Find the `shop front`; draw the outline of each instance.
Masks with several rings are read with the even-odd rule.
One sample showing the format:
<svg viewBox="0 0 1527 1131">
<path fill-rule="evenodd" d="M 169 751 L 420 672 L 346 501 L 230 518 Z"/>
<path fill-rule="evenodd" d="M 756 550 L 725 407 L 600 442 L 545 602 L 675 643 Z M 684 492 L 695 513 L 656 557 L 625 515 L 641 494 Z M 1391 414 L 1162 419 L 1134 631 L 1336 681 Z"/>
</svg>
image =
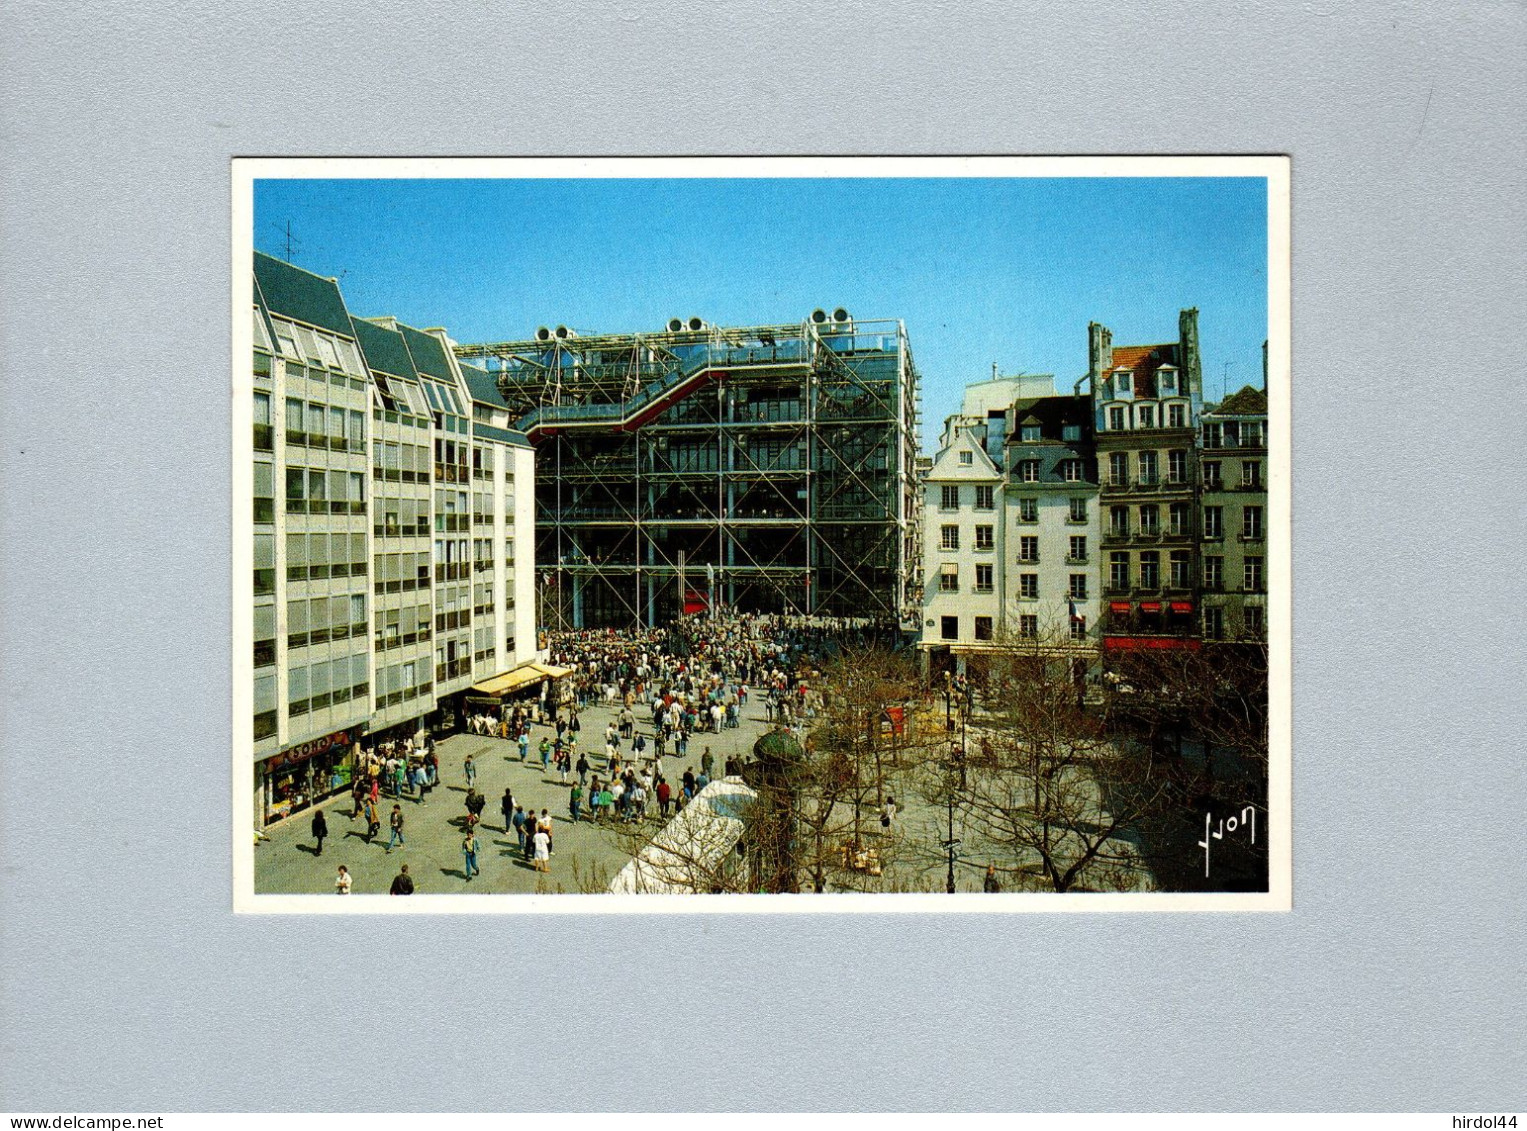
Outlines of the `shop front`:
<svg viewBox="0 0 1527 1131">
<path fill-rule="evenodd" d="M 352 752 L 361 735 L 359 728 L 351 728 L 305 742 L 272 756 L 256 765 L 256 784 L 261 803 L 263 823 L 267 825 L 308 808 L 315 803 L 349 788 L 353 766 Z"/>
</svg>

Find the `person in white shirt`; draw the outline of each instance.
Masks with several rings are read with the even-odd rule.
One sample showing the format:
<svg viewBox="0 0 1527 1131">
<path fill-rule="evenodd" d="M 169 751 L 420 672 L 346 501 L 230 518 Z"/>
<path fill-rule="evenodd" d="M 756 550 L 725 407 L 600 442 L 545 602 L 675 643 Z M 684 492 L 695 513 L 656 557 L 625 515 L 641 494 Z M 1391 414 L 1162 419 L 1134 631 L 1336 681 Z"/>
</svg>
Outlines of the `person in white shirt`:
<svg viewBox="0 0 1527 1131">
<path fill-rule="evenodd" d="M 335 887 L 337 894 L 344 895 L 351 894 L 352 878 L 344 865 L 339 865 L 335 883 Z"/>
</svg>

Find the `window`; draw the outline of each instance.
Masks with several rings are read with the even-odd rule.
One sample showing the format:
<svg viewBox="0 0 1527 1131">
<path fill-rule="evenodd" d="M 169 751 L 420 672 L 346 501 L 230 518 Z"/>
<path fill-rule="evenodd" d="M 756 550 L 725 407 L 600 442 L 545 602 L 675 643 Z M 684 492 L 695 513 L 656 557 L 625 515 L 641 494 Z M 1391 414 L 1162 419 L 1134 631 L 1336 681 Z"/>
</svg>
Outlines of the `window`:
<svg viewBox="0 0 1527 1131">
<path fill-rule="evenodd" d="M 1068 521 L 1075 523 L 1085 523 L 1088 519 L 1088 500 L 1084 497 L 1072 497 L 1069 501 L 1069 508 Z"/>
<path fill-rule="evenodd" d="M 993 636 L 993 618 L 989 616 L 976 616 L 974 620 L 974 638 L 978 641 L 990 641 Z"/>
<path fill-rule="evenodd" d="M 1205 461 L 1202 465 L 1202 472 L 1203 480 L 1205 488 L 1218 488 L 1221 483 L 1221 463 L 1217 461 Z"/>
<path fill-rule="evenodd" d="M 1078 482 L 1083 480 L 1083 465 L 1081 459 L 1066 459 L 1061 461 L 1059 470 L 1063 479 L 1068 482 Z"/>
<path fill-rule="evenodd" d="M 1127 537 L 1130 531 L 1129 510 L 1128 506 L 1112 506 L 1110 510 L 1110 535 L 1116 537 Z"/>
<path fill-rule="evenodd" d="M 1175 550 L 1170 553 L 1169 569 L 1170 587 L 1177 589 L 1186 589 L 1191 587 L 1191 564 L 1189 550 Z"/>
<path fill-rule="evenodd" d="M 1037 499 L 1032 497 L 1019 498 L 1019 512 L 1018 521 L 1022 523 L 1034 523 L 1038 521 L 1037 512 Z"/>
<path fill-rule="evenodd" d="M 1127 454 L 1120 452 L 1110 454 L 1109 464 L 1110 470 L 1110 483 L 1114 486 L 1126 486 L 1129 481 L 1127 466 Z"/>
<path fill-rule="evenodd" d="M 286 472 L 286 484 L 285 495 L 288 510 L 301 510 L 303 501 L 306 496 L 306 469 L 287 467 Z"/>
<path fill-rule="evenodd" d="M 994 509 L 994 487 L 989 485 L 980 485 L 975 488 L 975 510 L 990 511 Z"/>
<path fill-rule="evenodd" d="M 1139 531 L 1142 536 L 1154 536 L 1159 534 L 1159 506 L 1155 504 L 1148 504 L 1140 506 L 1140 516 Z"/>
<path fill-rule="evenodd" d="M 941 567 L 939 592 L 952 593 L 958 592 L 959 588 L 958 577 L 958 565 L 945 562 Z"/>
<path fill-rule="evenodd" d="M 955 485 L 945 485 L 941 487 L 940 509 L 946 511 L 958 510 L 959 505 L 959 488 Z"/>
<path fill-rule="evenodd" d="M 306 434 L 304 428 L 304 407 L 302 401 L 287 397 L 286 404 L 286 433 L 288 442 L 301 444 L 306 442 Z"/>
<path fill-rule="evenodd" d="M 950 524 L 941 525 L 941 549 L 948 551 L 957 551 L 959 547 L 959 526 Z"/>
<path fill-rule="evenodd" d="M 1112 552 L 1110 556 L 1110 587 L 1116 590 L 1127 590 L 1130 583 L 1130 556 L 1128 552 Z"/>
<path fill-rule="evenodd" d="M 1264 592 L 1263 567 L 1263 557 L 1247 557 L 1244 562 L 1243 575 L 1243 589 L 1247 592 Z"/>
<path fill-rule="evenodd" d="M 1217 592 L 1223 589 L 1223 558 L 1219 556 L 1206 556 L 1203 560 L 1202 574 L 1203 578 L 1203 585 L 1206 590 Z"/>
<path fill-rule="evenodd" d="M 1019 480 L 1023 482 L 1038 482 L 1040 478 L 1040 460 L 1023 460 L 1018 463 Z"/>
<path fill-rule="evenodd" d="M 1129 392 L 1132 387 L 1132 374 L 1127 370 L 1120 370 L 1115 373 L 1115 380 L 1117 389 L 1121 392 Z"/>
<path fill-rule="evenodd" d="M 1242 510 L 1242 537 L 1246 540 L 1260 540 L 1263 536 L 1263 508 L 1259 506 L 1244 506 Z"/>
<path fill-rule="evenodd" d="M 1145 551 L 1140 554 L 1140 585 L 1142 589 L 1152 590 L 1158 588 L 1160 583 L 1159 566 L 1159 551 Z"/>
<path fill-rule="evenodd" d="M 1204 634 L 1206 638 L 1214 640 L 1223 639 L 1224 632 L 1223 625 L 1223 609 L 1219 607 L 1206 607 L 1203 611 Z"/>
<path fill-rule="evenodd" d="M 1186 536 L 1189 532 L 1189 504 L 1185 502 L 1175 502 L 1169 505 L 1169 533 L 1175 536 Z"/>
<path fill-rule="evenodd" d="M 1037 599 L 1039 595 L 1038 580 L 1038 573 L 1022 573 L 1020 577 L 1020 597 L 1027 599 Z"/>
<path fill-rule="evenodd" d="M 273 449 L 271 421 L 271 399 L 269 393 L 255 392 L 253 396 L 253 445 L 255 450 L 269 451 Z"/>
<path fill-rule="evenodd" d="M 1121 431 L 1125 428 L 1124 409 L 1119 406 L 1114 406 L 1109 409 L 1108 418 L 1108 426 L 1110 430 Z"/>
<path fill-rule="evenodd" d="M 1259 606 L 1247 606 L 1242 609 L 1243 630 L 1246 635 L 1259 638 L 1263 635 L 1265 630 L 1264 609 Z"/>
<path fill-rule="evenodd" d="M 1157 372 L 1159 390 L 1163 394 L 1170 394 L 1176 391 L 1176 372 L 1170 367 L 1163 367 Z"/>
<path fill-rule="evenodd" d="M 1070 619 L 1069 628 L 1070 638 L 1074 640 L 1085 640 L 1087 629 L 1085 617 L 1078 616 Z"/>
<path fill-rule="evenodd" d="M 1022 536 L 1020 542 L 1018 560 L 1024 562 L 1035 563 L 1039 562 L 1039 551 L 1038 547 L 1039 539 L 1035 536 Z"/>
<path fill-rule="evenodd" d="M 1074 573 L 1069 575 L 1069 597 L 1074 600 L 1085 600 L 1087 596 L 1087 589 L 1088 575 L 1083 573 Z"/>
<path fill-rule="evenodd" d="M 1170 428 L 1179 429 L 1186 427 L 1186 419 L 1185 406 L 1179 403 L 1174 403 L 1168 406 L 1168 424 Z"/>
<path fill-rule="evenodd" d="M 255 534 L 253 541 L 253 582 L 255 595 L 266 595 L 273 594 L 275 589 L 275 536 L 271 534 Z"/>
<path fill-rule="evenodd" d="M 941 619 L 941 638 L 947 640 L 957 640 L 959 635 L 958 630 L 958 616 L 943 616 Z"/>
<path fill-rule="evenodd" d="M 976 564 L 975 571 L 975 591 L 979 593 L 989 593 L 993 591 L 993 566 L 989 563 Z"/>
<path fill-rule="evenodd" d="M 1086 562 L 1088 556 L 1087 549 L 1087 538 L 1083 536 L 1070 536 L 1069 541 L 1069 550 L 1068 561 L 1074 563 Z"/>
<path fill-rule="evenodd" d="M 1038 637 L 1038 619 L 1036 614 L 1025 614 L 1019 616 L 1019 626 L 1020 636 L 1027 638 Z"/>
<path fill-rule="evenodd" d="M 1183 450 L 1173 450 L 1168 453 L 1168 483 L 1181 484 L 1187 482 L 1187 452 Z"/>
<path fill-rule="evenodd" d="M 1137 411 L 1138 415 L 1139 427 L 1143 429 L 1151 429 L 1155 427 L 1155 418 L 1154 407 L 1150 405 L 1139 405 Z"/>
<path fill-rule="evenodd" d="M 973 466 L 973 453 L 967 450 L 959 452 L 959 464 L 962 466 Z"/>
<path fill-rule="evenodd" d="M 1217 540 L 1223 538 L 1222 517 L 1222 506 L 1206 506 L 1203 513 L 1204 523 L 1203 537 L 1207 540 Z"/>
<path fill-rule="evenodd" d="M 1262 466 L 1261 461 L 1242 461 L 1242 486 L 1246 488 L 1260 488 L 1262 484 L 1262 478 L 1261 474 Z"/>
<path fill-rule="evenodd" d="M 254 488 L 253 493 L 253 521 L 257 523 L 270 523 L 274 521 L 273 467 L 270 463 L 256 462 L 253 467 Z"/>
<path fill-rule="evenodd" d="M 1223 447 L 1222 426 L 1218 423 L 1203 423 L 1202 428 L 1202 443 L 1204 448 L 1219 448 Z"/>
<path fill-rule="evenodd" d="M 1259 422 L 1242 422 L 1241 427 L 1240 446 L 1246 448 L 1259 448 L 1264 446 L 1263 425 Z"/>
<path fill-rule="evenodd" d="M 1142 451 L 1138 454 L 1139 480 L 1142 485 L 1154 485 L 1158 480 L 1158 457 L 1155 451 Z"/>
<path fill-rule="evenodd" d="M 1019 437 L 1021 442 L 1039 442 L 1041 439 L 1041 428 L 1039 424 L 1031 423 L 1027 423 L 1020 426 L 1020 433 Z"/>
<path fill-rule="evenodd" d="M 975 550 L 992 550 L 994 546 L 994 527 L 990 525 L 977 525 L 975 529 Z"/>
</svg>

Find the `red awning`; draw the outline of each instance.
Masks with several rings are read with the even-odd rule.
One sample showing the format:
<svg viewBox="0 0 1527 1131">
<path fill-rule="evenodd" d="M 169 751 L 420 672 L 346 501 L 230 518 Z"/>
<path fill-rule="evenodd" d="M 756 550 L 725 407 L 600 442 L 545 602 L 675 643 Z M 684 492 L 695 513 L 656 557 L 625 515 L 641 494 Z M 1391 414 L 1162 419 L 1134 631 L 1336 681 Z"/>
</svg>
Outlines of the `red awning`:
<svg viewBox="0 0 1527 1131">
<path fill-rule="evenodd" d="M 1201 644 L 1198 639 L 1160 636 L 1142 637 L 1105 636 L 1102 643 L 1106 649 L 1129 650 L 1185 649 L 1190 650 L 1200 650 Z"/>
<path fill-rule="evenodd" d="M 1170 604 L 1172 613 L 1187 614 L 1193 613 L 1193 606 L 1191 602 L 1179 601 L 1174 601 Z"/>
<path fill-rule="evenodd" d="M 1115 614 L 1128 614 L 1131 609 L 1130 603 L 1126 601 L 1115 601 L 1110 603 L 1110 611 Z"/>
<path fill-rule="evenodd" d="M 1159 613 L 1161 609 L 1161 602 L 1142 602 L 1139 607 L 1143 613 Z"/>
</svg>

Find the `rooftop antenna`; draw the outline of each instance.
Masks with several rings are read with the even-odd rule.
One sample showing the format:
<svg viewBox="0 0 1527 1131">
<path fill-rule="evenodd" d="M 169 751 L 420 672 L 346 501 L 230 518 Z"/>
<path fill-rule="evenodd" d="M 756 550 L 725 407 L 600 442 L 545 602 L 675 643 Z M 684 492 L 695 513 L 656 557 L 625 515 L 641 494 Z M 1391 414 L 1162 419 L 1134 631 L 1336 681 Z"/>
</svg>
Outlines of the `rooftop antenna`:
<svg viewBox="0 0 1527 1131">
<path fill-rule="evenodd" d="M 998 364 L 994 361 L 992 364 L 992 380 L 998 380 Z"/>
<path fill-rule="evenodd" d="M 275 228 L 279 231 L 284 231 L 285 243 L 285 260 L 289 263 L 293 262 L 292 258 L 294 245 L 300 247 L 301 241 L 293 238 L 291 224 L 289 220 L 283 225 L 272 222 L 270 226 Z"/>
<path fill-rule="evenodd" d="M 1222 374 L 1221 395 L 1221 403 L 1226 398 L 1228 391 L 1228 372 L 1234 362 L 1226 361 L 1223 366 Z"/>
</svg>

